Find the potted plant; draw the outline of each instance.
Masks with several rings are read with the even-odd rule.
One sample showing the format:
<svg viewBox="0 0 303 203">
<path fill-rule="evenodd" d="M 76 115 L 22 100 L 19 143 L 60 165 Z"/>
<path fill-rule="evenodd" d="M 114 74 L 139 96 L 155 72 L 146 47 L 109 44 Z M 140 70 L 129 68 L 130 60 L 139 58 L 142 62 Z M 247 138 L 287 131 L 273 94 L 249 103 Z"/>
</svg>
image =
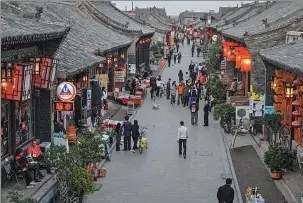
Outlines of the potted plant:
<svg viewBox="0 0 303 203">
<path fill-rule="evenodd" d="M 281 125 L 282 117 L 280 114 L 276 113 L 273 114 L 265 114 L 264 119 L 263 117 L 263 122 L 265 126 L 272 134 L 272 142 L 271 144 L 275 146 L 277 144 L 277 140 L 279 135 L 279 133 L 283 128 L 285 126 Z"/>
<path fill-rule="evenodd" d="M 288 149 L 278 146 L 271 146 L 267 152 L 265 152 L 264 157 L 264 161 L 267 166 L 270 170 L 272 179 L 278 180 L 282 178 L 282 169 L 283 169 L 288 166 L 289 162 L 292 158 L 292 154 Z"/>
<path fill-rule="evenodd" d="M 214 98 L 215 105 L 216 104 L 218 104 L 225 103 L 226 99 L 226 88 L 222 81 L 220 79 L 218 75 L 213 75 L 206 83 L 205 87 L 208 89 Z"/>
</svg>

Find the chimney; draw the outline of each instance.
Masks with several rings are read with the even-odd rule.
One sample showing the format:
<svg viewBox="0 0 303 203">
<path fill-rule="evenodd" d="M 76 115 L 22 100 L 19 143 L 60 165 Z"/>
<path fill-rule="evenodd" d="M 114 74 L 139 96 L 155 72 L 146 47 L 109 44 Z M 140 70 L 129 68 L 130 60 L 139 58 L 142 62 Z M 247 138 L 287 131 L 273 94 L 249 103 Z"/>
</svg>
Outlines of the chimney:
<svg viewBox="0 0 303 203">
<path fill-rule="evenodd" d="M 132 4 L 132 12 L 134 10 L 133 7 L 133 1 Z"/>
<path fill-rule="evenodd" d="M 241 2 L 241 6 L 242 8 L 244 4 L 242 3 L 244 2 Z"/>
</svg>

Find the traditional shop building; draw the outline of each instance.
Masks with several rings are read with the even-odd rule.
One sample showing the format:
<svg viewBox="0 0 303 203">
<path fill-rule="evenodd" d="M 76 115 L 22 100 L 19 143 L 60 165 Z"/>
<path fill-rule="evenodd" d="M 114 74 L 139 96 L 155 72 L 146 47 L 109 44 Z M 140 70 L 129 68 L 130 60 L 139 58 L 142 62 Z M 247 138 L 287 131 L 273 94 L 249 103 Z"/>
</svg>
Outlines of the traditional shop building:
<svg viewBox="0 0 303 203">
<path fill-rule="evenodd" d="M 232 15 L 238 14 L 238 16 L 231 18 L 236 22 L 227 24 L 221 27 L 225 41 L 243 44 L 247 47 L 252 59 L 252 70 L 248 79 L 250 84 L 252 84 L 255 92 L 262 95 L 266 92 L 264 91 L 265 81 L 265 67 L 259 54 L 259 50 L 279 45 L 284 44 L 287 31 L 292 30 L 297 31 L 302 30 L 303 26 L 302 14 L 303 4 L 302 2 L 265 2 L 267 3 L 255 4 L 250 4 L 240 8 L 232 14 L 228 15 L 230 19 Z M 226 62 L 228 72 L 232 72 L 235 66 L 235 63 Z M 248 87 L 247 91 L 249 91 Z"/>
<path fill-rule="evenodd" d="M 38 22 L 42 11 L 37 9 L 37 13 L 29 13 L 25 16 L 6 3 L 2 3 L 1 14 L 2 37 L 1 42 L 1 107 L 1 159 L 10 158 L 18 147 L 24 148 L 35 137 L 41 141 L 46 141 L 50 140 L 51 126 L 51 122 L 45 122 L 52 111 L 50 98 L 47 96 L 52 87 L 55 77 L 57 62 L 54 58 L 55 52 L 65 38 L 69 31 L 69 27 Z M 42 128 L 44 132 L 49 132 L 48 138 L 45 134 L 41 133 Z M 5 183 L 5 174 L 2 178 Z M 3 165 L 8 162 L 2 162 Z"/>
<path fill-rule="evenodd" d="M 260 54 L 266 67 L 266 106 L 272 107 L 276 111 L 284 117 L 284 122 L 291 132 L 291 138 L 298 144 L 303 145 L 302 109 L 303 101 L 302 97 L 303 87 L 303 41 L 297 41 L 267 49 L 261 50 Z"/>
<path fill-rule="evenodd" d="M 130 17 L 121 11 L 109 2 L 82 2 L 80 9 L 90 15 L 104 26 L 106 26 L 111 29 L 120 34 L 132 38 L 133 40 L 132 44 L 129 47 L 121 60 L 125 62 L 125 66 L 121 67 L 121 64 L 117 64 L 117 61 L 113 61 L 113 65 L 118 65 L 119 69 L 125 70 L 126 68 L 131 67 L 131 74 L 135 74 L 134 69 L 134 65 L 136 67 L 136 71 L 142 71 L 144 67 L 149 67 L 149 61 L 150 59 L 149 52 L 151 40 L 155 32 L 155 30 L 146 25 L 144 25 L 135 19 Z M 122 56 L 118 53 L 114 53 L 115 56 L 107 56 L 117 60 L 117 55 Z M 121 90 L 122 86 L 125 85 L 126 79 L 122 85 L 122 82 L 119 88 Z"/>
</svg>

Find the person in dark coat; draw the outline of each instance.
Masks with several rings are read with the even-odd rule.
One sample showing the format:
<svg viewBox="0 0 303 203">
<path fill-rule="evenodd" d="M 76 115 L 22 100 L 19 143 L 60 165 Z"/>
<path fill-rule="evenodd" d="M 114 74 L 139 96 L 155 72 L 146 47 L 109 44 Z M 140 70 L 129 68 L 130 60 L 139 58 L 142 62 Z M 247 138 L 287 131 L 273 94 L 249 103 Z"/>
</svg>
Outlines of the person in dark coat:
<svg viewBox="0 0 303 203">
<path fill-rule="evenodd" d="M 180 51 L 177 56 L 178 60 L 179 65 L 180 64 L 182 56 Z"/>
<path fill-rule="evenodd" d="M 194 70 L 195 65 L 193 61 L 191 61 L 189 67 L 189 73 L 191 74 Z"/>
<path fill-rule="evenodd" d="M 116 133 L 116 151 L 120 151 L 120 147 L 121 141 L 122 132 L 121 123 L 118 123 L 116 127 L 116 131 L 115 129 Z"/>
<path fill-rule="evenodd" d="M 201 48 L 199 46 L 197 49 L 197 57 L 199 57 L 201 50 Z"/>
<path fill-rule="evenodd" d="M 167 100 L 171 99 L 170 98 L 170 93 L 171 83 L 171 79 L 170 77 L 166 85 L 166 92 Z"/>
<path fill-rule="evenodd" d="M 191 50 L 192 56 L 193 57 L 194 56 L 195 46 L 193 43 Z"/>
<path fill-rule="evenodd" d="M 192 71 L 190 75 L 191 79 L 193 84 L 195 84 L 197 77 L 197 72 L 193 71 Z"/>
<path fill-rule="evenodd" d="M 132 137 L 134 145 L 133 146 L 133 153 L 135 153 L 135 149 L 136 150 L 138 149 L 137 145 L 139 136 L 140 135 L 138 121 L 136 120 L 134 120 L 134 124 L 132 126 Z"/>
<path fill-rule="evenodd" d="M 181 83 L 183 80 L 183 73 L 181 69 L 178 74 L 179 79 L 179 83 Z"/>
<path fill-rule="evenodd" d="M 205 104 L 204 109 L 203 107 L 204 113 L 204 126 L 208 126 L 208 121 L 209 113 L 209 109 L 210 109 L 208 101 L 206 101 Z"/>
<path fill-rule="evenodd" d="M 220 187 L 217 192 L 217 198 L 219 203 L 233 203 L 234 197 L 234 190 L 231 186 L 232 182 L 232 179 L 228 178 L 226 180 L 226 184 Z"/>
<path fill-rule="evenodd" d="M 179 50 L 179 43 L 177 43 L 176 45 L 177 53 Z"/>
<path fill-rule="evenodd" d="M 167 57 L 168 63 L 168 67 L 170 67 L 171 63 L 171 61 L 172 55 L 170 54 L 169 53 Z"/>
<path fill-rule="evenodd" d="M 174 64 L 176 64 L 177 60 L 177 53 L 175 53 L 174 56 Z"/>
<path fill-rule="evenodd" d="M 125 121 L 123 125 L 123 129 L 124 141 L 124 147 L 123 151 L 130 151 L 131 149 L 131 139 L 132 129 L 132 125 L 130 121 L 129 120 L 129 116 L 125 116 Z"/>
</svg>

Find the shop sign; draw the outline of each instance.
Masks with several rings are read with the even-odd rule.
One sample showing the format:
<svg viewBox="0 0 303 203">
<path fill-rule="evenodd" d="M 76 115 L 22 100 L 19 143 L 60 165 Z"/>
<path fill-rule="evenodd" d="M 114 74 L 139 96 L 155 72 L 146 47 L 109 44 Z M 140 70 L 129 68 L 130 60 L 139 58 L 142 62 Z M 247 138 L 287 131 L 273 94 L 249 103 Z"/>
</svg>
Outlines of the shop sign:
<svg viewBox="0 0 303 203">
<path fill-rule="evenodd" d="M 276 109 L 275 111 L 274 106 L 265 106 L 264 110 L 264 114 L 275 114 L 276 113 Z"/>
<path fill-rule="evenodd" d="M 131 74 L 135 74 L 136 72 L 136 64 L 128 64 L 128 72 Z"/>
<path fill-rule="evenodd" d="M 58 98 L 62 101 L 72 101 L 75 97 L 77 93 L 76 91 L 76 87 L 72 83 L 68 82 L 62 82 L 57 88 L 57 94 Z"/>
<path fill-rule="evenodd" d="M 54 111 L 74 111 L 74 102 L 72 101 L 66 101 L 68 102 L 60 101 L 54 101 L 53 106 Z"/>
<path fill-rule="evenodd" d="M 117 82 L 124 82 L 125 80 L 125 75 L 124 71 L 115 71 L 114 76 L 114 81 Z"/>
</svg>

